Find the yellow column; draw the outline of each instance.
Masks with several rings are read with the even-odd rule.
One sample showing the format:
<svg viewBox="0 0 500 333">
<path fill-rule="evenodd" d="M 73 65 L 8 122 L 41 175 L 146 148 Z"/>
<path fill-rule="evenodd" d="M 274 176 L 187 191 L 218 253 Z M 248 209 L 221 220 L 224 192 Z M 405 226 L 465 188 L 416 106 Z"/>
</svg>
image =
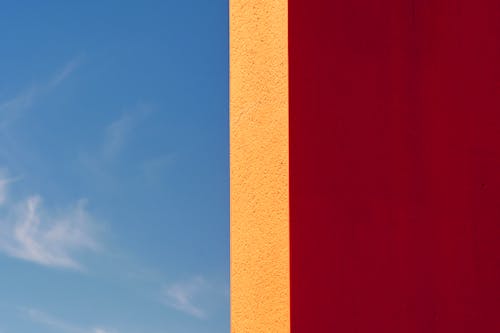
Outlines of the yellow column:
<svg viewBox="0 0 500 333">
<path fill-rule="evenodd" d="M 288 35 L 287 0 L 230 0 L 230 145 L 231 211 L 231 332 L 236 333 L 290 333 L 289 244 L 288 130 Z"/>
</svg>

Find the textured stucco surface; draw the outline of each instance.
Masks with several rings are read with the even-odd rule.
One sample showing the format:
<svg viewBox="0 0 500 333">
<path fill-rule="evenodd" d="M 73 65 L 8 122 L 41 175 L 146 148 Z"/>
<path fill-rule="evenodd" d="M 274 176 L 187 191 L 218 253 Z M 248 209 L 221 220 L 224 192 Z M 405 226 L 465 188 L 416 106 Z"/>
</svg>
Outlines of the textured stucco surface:
<svg viewBox="0 0 500 333">
<path fill-rule="evenodd" d="M 290 331 L 289 248 L 288 131 L 287 0 L 230 0 L 230 116 L 231 212 L 231 324 L 233 333 L 260 332 L 286 333 Z"/>
</svg>

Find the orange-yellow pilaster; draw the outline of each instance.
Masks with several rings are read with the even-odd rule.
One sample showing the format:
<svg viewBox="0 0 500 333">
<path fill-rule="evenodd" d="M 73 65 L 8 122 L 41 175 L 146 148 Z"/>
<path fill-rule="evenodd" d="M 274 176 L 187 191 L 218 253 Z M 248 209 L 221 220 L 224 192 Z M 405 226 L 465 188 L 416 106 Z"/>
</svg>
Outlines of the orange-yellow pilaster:
<svg viewBox="0 0 500 333">
<path fill-rule="evenodd" d="M 230 0 L 230 145 L 231 211 L 231 332 L 236 333 L 257 332 L 290 333 L 289 242 L 288 129 L 288 41 L 287 0 Z"/>
</svg>

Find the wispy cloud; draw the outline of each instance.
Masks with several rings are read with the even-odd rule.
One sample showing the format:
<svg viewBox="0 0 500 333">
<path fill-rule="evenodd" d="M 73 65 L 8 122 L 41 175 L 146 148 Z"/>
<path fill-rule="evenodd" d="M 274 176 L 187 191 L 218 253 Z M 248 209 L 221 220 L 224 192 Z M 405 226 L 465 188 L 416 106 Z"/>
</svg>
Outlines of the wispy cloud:
<svg viewBox="0 0 500 333">
<path fill-rule="evenodd" d="M 73 333 L 85 333 L 86 331 L 79 328 L 66 322 L 52 316 L 39 310 L 31 308 L 24 308 L 20 310 L 26 317 L 32 321 L 62 332 Z"/>
<path fill-rule="evenodd" d="M 207 312 L 199 305 L 196 302 L 199 296 L 205 292 L 209 286 L 203 277 L 196 277 L 186 281 L 178 282 L 165 287 L 162 294 L 164 304 L 170 307 L 200 319 L 207 318 Z"/>
<path fill-rule="evenodd" d="M 146 160 L 141 164 L 140 169 L 143 177 L 145 181 L 152 183 L 157 182 L 161 177 L 165 175 L 165 169 L 175 164 L 176 157 L 173 153 L 171 154 L 166 154 L 154 157 Z"/>
<path fill-rule="evenodd" d="M 33 322 L 43 325 L 56 331 L 64 333 L 118 333 L 114 330 L 110 330 L 105 328 L 99 327 L 89 328 L 85 328 L 69 323 L 61 319 L 55 317 L 37 309 L 31 308 L 21 308 L 20 310 L 27 318 Z"/>
<path fill-rule="evenodd" d="M 112 170 L 117 170 L 114 167 L 115 163 L 118 162 L 126 150 L 128 142 L 132 139 L 134 132 L 141 122 L 153 109 L 149 104 L 140 104 L 128 111 L 123 113 L 117 118 L 107 125 L 103 130 L 101 142 L 91 150 L 80 152 L 77 161 L 88 172 L 89 172 L 94 180 L 98 179 L 100 183 L 107 183 L 112 187 L 110 183 L 114 179 Z"/>
<path fill-rule="evenodd" d="M 105 137 L 101 149 L 101 157 L 108 159 L 115 157 L 119 153 L 120 153 L 128 137 L 136 124 L 136 120 L 134 116 L 130 113 L 125 113 L 116 120 L 111 123 L 105 130 Z"/>
<path fill-rule="evenodd" d="M 46 84 L 47 89 L 51 89 L 56 87 L 62 83 L 64 81 L 81 65 L 82 61 L 82 58 L 83 57 L 79 56 L 72 59 L 68 62 L 58 71 L 53 75 L 50 81 Z"/>
<path fill-rule="evenodd" d="M 129 111 L 122 114 L 115 120 L 110 123 L 106 128 L 104 134 L 104 139 L 100 151 L 100 158 L 108 160 L 115 158 L 124 148 L 133 131 L 139 124 L 153 109 L 151 105 L 145 104 L 139 104 Z"/>
<path fill-rule="evenodd" d="M 36 152 L 31 151 L 29 147 L 23 146 L 17 136 L 24 131 L 18 128 L 14 129 L 11 127 L 16 124 L 23 114 L 26 114 L 36 108 L 37 103 L 47 95 L 51 94 L 69 78 L 81 64 L 81 57 L 76 57 L 71 60 L 62 66 L 50 76 L 44 80 L 29 84 L 15 94 L 8 96 L 0 96 L 0 159 L 9 166 L 34 164 L 37 157 Z"/>
<path fill-rule="evenodd" d="M 5 203 L 7 199 L 8 187 L 10 184 L 15 182 L 21 179 L 20 177 L 7 177 L 8 173 L 6 169 L 4 168 L 0 168 L 0 206 L 1 206 Z"/>
<path fill-rule="evenodd" d="M 78 67 L 81 63 L 81 57 L 75 57 L 63 66 L 47 80 L 43 82 L 30 85 L 15 96 L 7 100 L 0 101 L 0 129 L 4 129 L 18 117 L 24 111 L 32 107 L 35 101 L 42 96 L 49 93 L 69 77 Z"/>
<path fill-rule="evenodd" d="M 7 189 L 8 179 L 0 178 L 0 192 L 3 196 L 2 201 L 4 205 L 0 219 L 0 251 L 12 257 L 47 266 L 81 270 L 83 267 L 74 256 L 81 251 L 98 251 L 99 246 L 94 236 L 94 220 L 87 211 L 85 200 L 81 200 L 64 209 L 52 210 L 44 207 L 42 198 L 38 195 L 33 195 L 18 201 L 7 200 Z"/>
<path fill-rule="evenodd" d="M 10 181 L 8 180 L 10 179 L 2 178 L 0 175 L 0 205 L 3 205 L 7 197 L 7 188 Z"/>
<path fill-rule="evenodd" d="M 36 86 L 32 86 L 23 91 L 13 98 L 0 103 L 0 127 L 4 128 L 10 123 L 18 116 L 20 112 L 28 108 L 32 105 L 34 99 L 38 92 L 38 88 Z"/>
</svg>

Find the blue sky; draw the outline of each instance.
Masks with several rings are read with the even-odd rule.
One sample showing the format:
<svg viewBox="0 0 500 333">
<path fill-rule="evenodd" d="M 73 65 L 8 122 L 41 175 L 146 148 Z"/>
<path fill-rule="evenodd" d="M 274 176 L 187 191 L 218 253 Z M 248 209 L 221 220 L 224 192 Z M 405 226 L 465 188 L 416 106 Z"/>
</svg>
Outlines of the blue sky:
<svg viewBox="0 0 500 333">
<path fill-rule="evenodd" d="M 228 5 L 226 0 L 100 1 L 34 1 L 2 1 L 0 18 L 0 333 L 196 333 L 229 332 L 228 63 Z"/>
</svg>

